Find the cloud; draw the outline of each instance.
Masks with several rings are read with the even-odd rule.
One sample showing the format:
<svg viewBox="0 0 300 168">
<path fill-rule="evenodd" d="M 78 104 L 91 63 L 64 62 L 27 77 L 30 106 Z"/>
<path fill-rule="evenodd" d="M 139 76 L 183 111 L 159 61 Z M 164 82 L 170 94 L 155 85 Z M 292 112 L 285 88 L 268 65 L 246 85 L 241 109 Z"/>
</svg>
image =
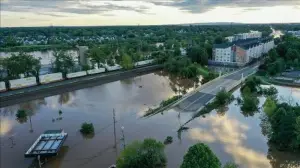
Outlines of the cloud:
<svg viewBox="0 0 300 168">
<path fill-rule="evenodd" d="M 205 120 L 201 119 L 198 120 L 200 123 L 211 128 L 211 129 L 194 128 L 189 131 L 189 136 L 191 139 L 208 143 L 214 143 L 218 142 L 223 144 L 224 148 L 224 151 L 233 156 L 234 162 L 240 165 L 250 168 L 258 168 L 262 167 L 266 168 L 270 167 L 269 161 L 264 154 L 247 147 L 243 143 L 247 138 L 245 132 L 251 129 L 246 125 L 235 119 L 231 119 L 226 115 L 222 117 L 216 116 L 208 116 Z"/>
<path fill-rule="evenodd" d="M 56 16 L 60 17 L 65 15 L 55 14 L 57 13 L 72 14 L 100 14 L 106 12 L 117 11 L 122 10 L 129 11 L 133 11 L 139 13 L 147 13 L 148 7 L 143 5 L 137 5 L 131 6 L 123 4 L 125 3 L 119 4 L 117 0 L 112 1 L 108 1 L 86 0 L 7 0 L 5 1 L 1 1 L 1 11 L 14 12 L 31 12 L 39 14 Z"/>
<path fill-rule="evenodd" d="M 179 8 L 181 10 L 186 11 L 192 13 L 202 13 L 213 9 L 217 7 L 247 7 L 245 8 L 252 7 L 264 7 L 279 6 L 286 5 L 291 6 L 300 5 L 300 1 L 296 0 L 171 0 L 173 1 L 165 2 L 159 2 L 153 1 L 154 4 L 168 6 Z"/>
</svg>

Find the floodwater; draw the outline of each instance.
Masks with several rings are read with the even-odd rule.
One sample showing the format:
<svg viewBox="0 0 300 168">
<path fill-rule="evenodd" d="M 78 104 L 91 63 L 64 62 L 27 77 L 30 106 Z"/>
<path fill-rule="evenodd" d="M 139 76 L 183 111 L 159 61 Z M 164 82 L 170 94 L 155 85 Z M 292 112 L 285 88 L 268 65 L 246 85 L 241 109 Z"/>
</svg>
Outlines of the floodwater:
<svg viewBox="0 0 300 168">
<path fill-rule="evenodd" d="M 293 154 L 279 152 L 270 148 L 262 130 L 261 123 L 262 113 L 243 114 L 234 101 L 224 111 L 218 112 L 214 111 L 204 117 L 197 118 L 185 126 L 191 128 L 185 132 L 177 133 L 178 128 L 191 117 L 192 113 L 181 113 L 171 110 L 146 118 L 142 117 L 146 110 L 151 107 L 156 106 L 163 100 L 175 95 L 174 89 L 188 92 L 197 86 L 193 81 L 181 81 L 171 77 L 161 71 L 133 78 L 75 91 L 7 107 L 1 109 L 1 154 L 1 168 L 22 168 L 29 167 L 33 160 L 24 158 L 24 153 L 42 132 L 51 129 L 64 129 L 69 135 L 59 155 L 47 161 L 45 168 L 93 168 L 97 167 L 106 168 L 115 163 L 116 158 L 123 148 L 121 126 L 124 126 L 125 145 L 135 140 L 142 140 L 150 137 L 162 141 L 168 136 L 173 136 L 173 143 L 166 146 L 165 151 L 167 155 L 169 168 L 180 167 L 184 154 L 190 146 L 200 141 L 209 145 L 223 163 L 233 161 L 246 168 L 266 168 L 270 167 L 277 168 L 285 167 L 296 168 L 300 167 L 300 156 Z M 292 103 L 300 102 L 300 89 L 277 87 L 282 98 Z M 93 122 L 95 129 L 95 136 L 83 137 L 79 131 L 82 122 Z M 14 116 L 18 108 L 27 109 L 32 112 L 26 122 L 19 123 Z M 115 144 L 113 118 L 113 108 L 116 112 L 116 149 Z M 240 94 L 238 90 L 234 92 L 235 97 Z M 64 112 L 59 116 L 58 110 Z M 265 98 L 260 98 L 262 104 Z"/>
<path fill-rule="evenodd" d="M 42 51 L 26 52 L 29 54 L 38 59 L 41 59 L 41 64 L 44 65 L 50 65 L 51 63 L 54 59 L 53 52 L 55 51 L 51 50 L 46 50 L 48 51 Z M 78 61 L 78 52 L 75 50 L 66 50 L 66 52 L 70 54 L 72 57 L 73 55 L 74 60 L 77 61 Z M 0 52 L 0 57 L 9 57 L 12 55 L 10 54 L 15 54 L 19 52 Z"/>
</svg>

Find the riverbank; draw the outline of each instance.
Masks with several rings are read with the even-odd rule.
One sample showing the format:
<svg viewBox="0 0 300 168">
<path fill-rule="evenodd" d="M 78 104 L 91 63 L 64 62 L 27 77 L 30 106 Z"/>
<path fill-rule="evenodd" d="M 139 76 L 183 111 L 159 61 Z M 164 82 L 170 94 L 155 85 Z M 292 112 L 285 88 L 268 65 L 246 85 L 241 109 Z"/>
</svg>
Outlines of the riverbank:
<svg viewBox="0 0 300 168">
<path fill-rule="evenodd" d="M 289 82 L 281 81 L 273 79 L 270 78 L 265 76 L 261 76 L 257 74 L 254 74 L 254 76 L 258 77 L 262 82 L 262 84 L 269 85 L 273 84 L 274 85 L 282 86 L 295 87 L 300 88 L 300 84 L 298 83 Z"/>
<path fill-rule="evenodd" d="M 26 88 L 0 93 L 0 107 L 3 107 L 23 102 L 41 98 L 59 94 L 76 90 L 81 89 L 86 87 L 90 87 L 107 83 L 128 78 L 145 74 L 155 71 L 162 68 L 162 65 L 154 65 L 150 66 L 142 67 L 130 70 L 122 71 L 116 71 L 107 73 L 81 77 L 53 83 Z"/>
</svg>

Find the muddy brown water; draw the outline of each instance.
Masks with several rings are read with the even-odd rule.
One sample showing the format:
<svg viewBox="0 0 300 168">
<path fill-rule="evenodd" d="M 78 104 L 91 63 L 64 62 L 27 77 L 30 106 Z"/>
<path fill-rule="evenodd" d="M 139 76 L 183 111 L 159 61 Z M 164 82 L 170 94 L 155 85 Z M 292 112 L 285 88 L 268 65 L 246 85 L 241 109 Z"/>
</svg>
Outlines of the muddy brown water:
<svg viewBox="0 0 300 168">
<path fill-rule="evenodd" d="M 268 146 L 267 140 L 262 132 L 262 113 L 244 114 L 240 112 L 240 107 L 234 102 L 222 111 L 214 111 L 204 117 L 197 118 L 186 125 L 190 129 L 179 134 L 177 132 L 178 128 L 191 117 L 192 113 L 182 113 L 172 110 L 146 118 L 142 117 L 147 109 L 158 105 L 161 101 L 177 94 L 174 90 L 192 91 L 196 86 L 195 82 L 186 80 L 182 81 L 161 72 L 157 72 L 141 76 L 62 94 L 7 107 L 1 109 L 1 135 L 1 168 L 25 168 L 31 166 L 33 159 L 24 159 L 24 153 L 42 132 L 51 129 L 64 129 L 69 135 L 59 155 L 49 160 L 44 167 L 51 168 L 93 168 L 97 167 L 106 168 L 114 163 L 123 146 L 121 127 L 124 126 L 125 145 L 135 140 L 142 140 L 150 137 L 162 141 L 168 136 L 173 136 L 173 143 L 166 146 L 165 150 L 168 160 L 168 168 L 180 167 L 184 154 L 190 146 L 200 141 L 209 145 L 223 163 L 233 161 L 246 168 L 272 168 L 287 167 L 296 168 L 300 167 L 300 155 L 279 152 Z M 287 100 L 291 103 L 300 102 L 300 89 L 277 87 L 282 100 Z M 79 131 L 82 122 L 93 122 L 95 129 L 95 135 L 90 137 L 83 137 Z M 30 117 L 21 123 L 16 120 L 15 113 L 19 108 L 31 110 Z M 115 149 L 114 138 L 112 112 L 114 108 L 116 112 L 116 138 L 117 144 Z M 235 90 L 234 95 L 239 96 L 239 90 Z M 265 97 L 260 98 L 261 105 L 264 101 Z M 62 114 L 57 113 L 62 109 Z"/>
</svg>

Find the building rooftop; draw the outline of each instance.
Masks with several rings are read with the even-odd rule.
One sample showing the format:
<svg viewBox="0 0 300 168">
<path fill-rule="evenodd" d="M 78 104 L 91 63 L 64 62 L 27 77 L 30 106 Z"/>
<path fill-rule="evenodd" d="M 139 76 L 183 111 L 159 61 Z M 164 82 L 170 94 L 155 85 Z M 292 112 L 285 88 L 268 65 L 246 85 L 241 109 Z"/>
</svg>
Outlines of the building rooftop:
<svg viewBox="0 0 300 168">
<path fill-rule="evenodd" d="M 235 41 L 230 43 L 214 44 L 213 47 L 214 48 L 227 48 L 234 45 L 239 46 L 243 48 L 247 49 L 253 46 L 258 45 L 262 42 L 263 43 L 267 42 L 268 41 L 272 40 L 273 39 L 269 37 L 267 38 L 252 38 L 240 40 Z"/>
</svg>

